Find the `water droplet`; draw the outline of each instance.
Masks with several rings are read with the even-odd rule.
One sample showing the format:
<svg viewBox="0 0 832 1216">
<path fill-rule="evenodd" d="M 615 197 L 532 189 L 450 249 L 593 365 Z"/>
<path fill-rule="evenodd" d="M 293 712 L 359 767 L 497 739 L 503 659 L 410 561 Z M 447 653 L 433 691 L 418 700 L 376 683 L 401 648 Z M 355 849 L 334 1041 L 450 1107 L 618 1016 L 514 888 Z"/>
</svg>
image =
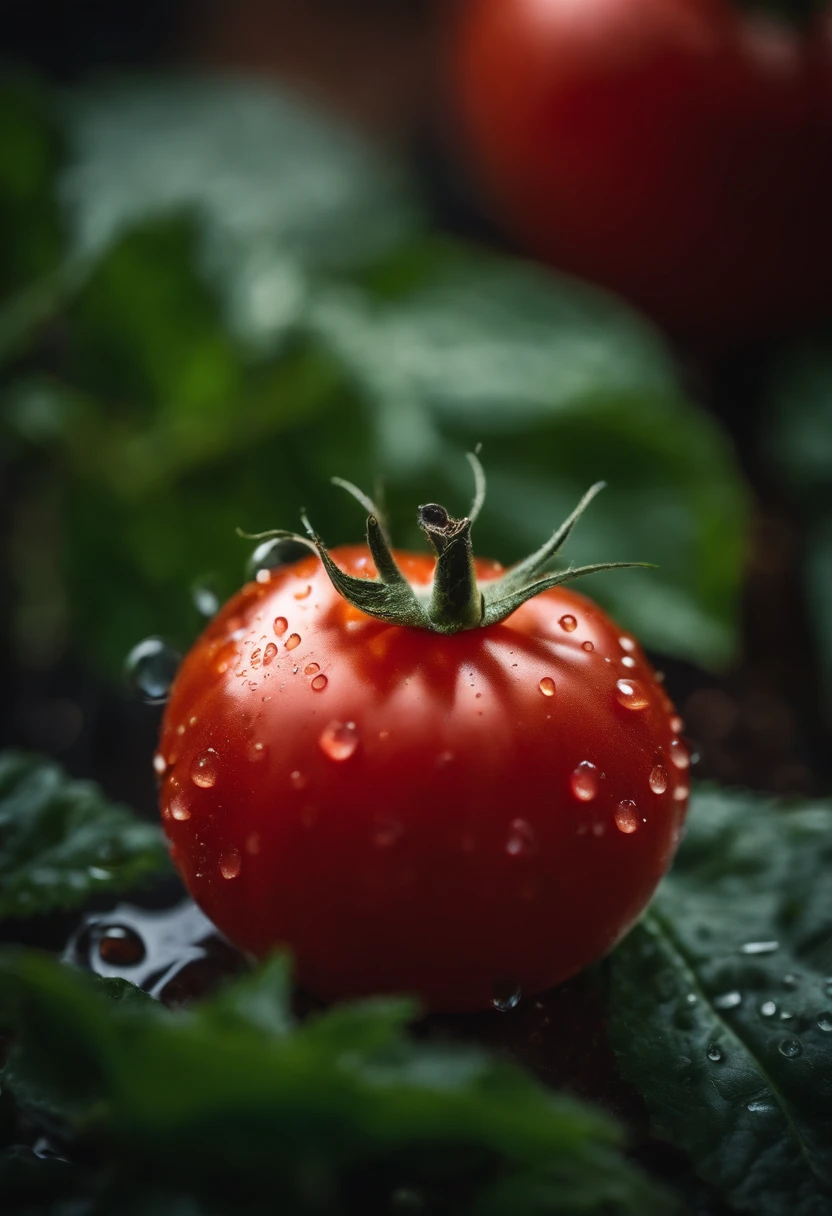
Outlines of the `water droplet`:
<svg viewBox="0 0 832 1216">
<path fill-rule="evenodd" d="M 299 590 L 294 593 L 294 598 L 299 601 L 306 599 L 311 593 L 312 589 L 311 585 L 308 585 L 304 588 Z"/>
<path fill-rule="evenodd" d="M 247 564 L 246 575 L 249 580 L 256 580 L 260 570 L 268 572 L 299 560 L 309 554 L 308 548 L 300 542 L 287 538 L 276 538 L 261 542 L 253 552 Z"/>
<path fill-rule="evenodd" d="M 389 848 L 396 844 L 404 834 L 404 828 L 400 821 L 390 816 L 380 816 L 377 820 L 373 833 L 373 844 L 379 848 Z"/>
<path fill-rule="evenodd" d="M 823 1011 L 818 1015 L 817 1024 L 820 1030 L 826 1033 L 832 1032 L 832 1011 Z"/>
<path fill-rule="evenodd" d="M 194 784 L 201 788 L 210 788 L 215 784 L 217 777 L 217 753 L 210 747 L 208 750 L 199 754 L 194 760 L 191 766 L 190 775 Z"/>
<path fill-rule="evenodd" d="M 257 571 L 255 577 L 255 581 L 260 585 L 267 585 L 271 580 L 271 572 L 265 568 Z"/>
<path fill-rule="evenodd" d="M 789 1011 L 785 1010 L 780 1012 L 780 1021 L 789 1021 L 794 1020 L 794 1014 Z"/>
<path fill-rule="evenodd" d="M 772 1017 L 776 1014 L 777 1008 L 776 1003 L 770 1000 L 762 1003 L 760 1007 L 760 1013 L 762 1016 L 767 1018 Z"/>
<path fill-rule="evenodd" d="M 273 630 L 276 636 L 281 637 L 284 635 L 288 627 L 288 622 L 286 618 L 278 615 L 273 622 Z"/>
<path fill-rule="evenodd" d="M 614 817 L 616 826 L 622 833 L 627 834 L 633 833 L 637 830 L 638 824 L 638 817 L 636 803 L 631 800 L 622 800 L 616 808 Z"/>
<path fill-rule="evenodd" d="M 640 710 L 646 708 L 650 702 L 643 685 L 635 679 L 619 679 L 616 685 L 616 698 L 621 705 L 632 710 Z"/>
<path fill-rule="evenodd" d="M 166 700 L 181 661 L 181 656 L 161 639 L 152 637 L 139 642 L 130 652 L 124 665 L 127 678 L 132 687 L 146 703 L 159 704 Z"/>
<path fill-rule="evenodd" d="M 733 990 L 716 996 L 713 1001 L 713 1004 L 716 1009 L 727 1010 L 738 1007 L 742 1001 L 742 996 L 739 991 Z"/>
<path fill-rule="evenodd" d="M 670 718 L 670 729 L 676 734 L 680 734 L 684 727 L 683 719 L 679 715 L 675 715 Z"/>
<path fill-rule="evenodd" d="M 217 592 L 208 581 L 195 583 L 191 591 L 192 601 L 198 613 L 205 618 L 212 618 L 219 610 L 221 601 Z"/>
<path fill-rule="evenodd" d="M 698 1003 L 698 997 L 693 993 L 688 993 L 685 998 L 687 1004 L 692 1006 Z"/>
<path fill-rule="evenodd" d="M 251 761 L 256 762 L 261 762 L 267 758 L 268 754 L 268 748 L 262 741 L 256 741 L 248 748 L 248 756 Z"/>
<path fill-rule="evenodd" d="M 168 766 L 166 759 L 161 753 L 156 753 L 153 758 L 153 766 L 154 770 L 159 776 L 163 776 L 167 770 Z"/>
<path fill-rule="evenodd" d="M 232 848 L 221 857 L 219 869 L 222 877 L 229 880 L 238 877 L 241 871 L 242 865 L 241 855 L 238 849 Z"/>
<path fill-rule="evenodd" d="M 507 1012 L 517 1007 L 522 997 L 522 991 L 519 985 L 513 981 L 501 981 L 493 985 L 492 1007 L 501 1012 Z"/>
<path fill-rule="evenodd" d="M 263 665 L 268 666 L 274 659 L 277 653 L 277 646 L 273 643 L 268 643 L 263 652 Z"/>
<path fill-rule="evenodd" d="M 624 655 L 620 661 L 622 666 L 631 669 L 635 668 L 637 664 L 635 659 L 628 655 Z"/>
<path fill-rule="evenodd" d="M 708 1059 L 714 1062 L 720 1062 L 723 1058 L 723 1054 L 720 1048 L 715 1044 L 710 1044 L 707 1050 L 707 1055 Z"/>
<path fill-rule="evenodd" d="M 759 941 L 747 942 L 741 946 L 741 953 L 748 955 L 761 955 L 773 953 L 779 949 L 780 943 L 775 940 L 768 940 L 766 941 Z"/>
<path fill-rule="evenodd" d="M 504 850 L 509 856 L 519 858 L 528 858 L 533 856 L 536 851 L 536 836 L 530 824 L 522 818 L 511 820 L 509 827 L 509 833 Z"/>
<path fill-rule="evenodd" d="M 354 722 L 346 722 L 332 721 L 324 729 L 319 738 L 319 745 L 322 751 L 331 759 L 337 761 L 343 761 L 351 757 L 358 747 L 359 737 L 357 726 Z"/>
<path fill-rule="evenodd" d="M 591 641 L 587 640 L 582 643 L 582 649 L 588 653 L 594 651 L 594 645 Z"/>
<path fill-rule="evenodd" d="M 669 750 L 671 760 L 677 769 L 684 770 L 688 769 L 690 765 L 690 755 L 684 742 L 678 739 L 675 739 L 671 742 Z"/>
<path fill-rule="evenodd" d="M 802 1045 L 798 1039 L 793 1038 L 782 1040 L 778 1046 L 778 1050 L 785 1058 L 794 1058 L 802 1053 Z"/>
<path fill-rule="evenodd" d="M 790 990 L 796 988 L 798 981 L 796 975 L 791 973 L 784 975 L 782 981 L 783 987 Z"/>
<path fill-rule="evenodd" d="M 570 784 L 573 795 L 581 801 L 590 801 L 594 799 L 599 790 L 597 766 L 588 761 L 581 761 L 571 775 Z"/>
<path fill-rule="evenodd" d="M 559 620 L 559 624 L 562 629 L 567 632 L 573 632 L 577 627 L 578 621 L 572 614 L 565 614 Z"/>
<path fill-rule="evenodd" d="M 258 647 L 251 652 L 250 661 L 251 666 L 256 669 L 260 663 L 262 655 L 261 649 Z"/>
<path fill-rule="evenodd" d="M 618 641 L 621 649 L 629 653 L 634 652 L 636 648 L 636 644 L 633 639 L 625 635 L 618 638 Z"/>
<path fill-rule="evenodd" d="M 675 788 L 673 792 L 673 797 L 674 801 L 681 802 L 686 800 L 690 793 L 690 785 L 686 782 L 680 782 Z"/>
<path fill-rule="evenodd" d="M 313 675 L 319 671 L 320 667 L 318 663 L 310 662 L 304 669 L 304 674 L 309 675 Z"/>
<path fill-rule="evenodd" d="M 758 1097 L 748 1102 L 747 1107 L 749 1112 L 762 1114 L 769 1113 L 773 1113 L 777 1110 L 777 1106 L 770 1098 L 762 1097 Z"/>
<path fill-rule="evenodd" d="M 180 822 L 188 820 L 191 816 L 191 812 L 184 794 L 179 791 L 171 801 L 169 807 L 171 817 Z"/>
<path fill-rule="evenodd" d="M 291 633 L 284 644 L 286 650 L 290 651 L 296 648 L 300 644 L 301 640 L 300 636 L 296 633 Z"/>
<path fill-rule="evenodd" d="M 290 772 L 290 783 L 293 789 L 298 790 L 302 790 L 308 785 L 308 779 L 305 774 L 298 770 Z"/>
<path fill-rule="evenodd" d="M 120 925 L 103 925 L 98 930 L 98 953 L 101 961 L 113 967 L 134 966 L 142 962 L 145 957 L 146 951 L 144 943 L 139 935 L 129 927 Z"/>
<path fill-rule="evenodd" d="M 666 791 L 668 783 L 667 773 L 662 765 L 658 764 L 653 766 L 649 775 L 649 785 L 652 792 L 658 795 L 662 794 Z"/>
<path fill-rule="evenodd" d="M 321 673 L 314 677 L 311 682 L 311 688 L 315 691 L 322 691 L 327 687 L 328 681 L 327 676 Z"/>
<path fill-rule="evenodd" d="M 555 691 L 555 683 L 553 679 L 547 676 L 541 679 L 538 686 L 540 691 L 544 696 L 549 697 L 553 696 Z"/>
</svg>

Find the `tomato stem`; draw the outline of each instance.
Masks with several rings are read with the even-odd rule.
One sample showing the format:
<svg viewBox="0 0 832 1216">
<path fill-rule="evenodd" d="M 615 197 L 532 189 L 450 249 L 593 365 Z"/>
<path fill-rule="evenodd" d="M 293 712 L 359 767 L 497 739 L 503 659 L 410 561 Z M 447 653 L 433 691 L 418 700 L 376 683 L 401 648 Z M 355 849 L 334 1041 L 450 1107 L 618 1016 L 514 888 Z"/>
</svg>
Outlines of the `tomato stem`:
<svg viewBox="0 0 832 1216">
<path fill-rule="evenodd" d="M 418 521 L 437 554 L 429 612 L 432 625 L 444 632 L 453 632 L 476 627 L 482 623 L 484 611 L 484 598 L 477 581 L 471 537 L 472 521 L 467 517 L 460 520 L 451 518 L 445 509 L 437 504 L 429 504 L 419 508 Z"/>
</svg>

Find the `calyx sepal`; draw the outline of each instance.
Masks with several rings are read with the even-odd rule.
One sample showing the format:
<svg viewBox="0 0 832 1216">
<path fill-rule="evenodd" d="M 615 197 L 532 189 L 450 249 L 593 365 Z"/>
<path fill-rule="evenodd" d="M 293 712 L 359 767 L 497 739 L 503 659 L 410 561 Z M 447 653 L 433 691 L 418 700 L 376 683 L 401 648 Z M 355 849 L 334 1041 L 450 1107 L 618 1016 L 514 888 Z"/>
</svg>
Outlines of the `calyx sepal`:
<svg viewBox="0 0 832 1216">
<path fill-rule="evenodd" d="M 371 499 L 354 485 L 336 477 L 332 481 L 349 492 L 367 511 L 366 540 L 377 571 L 377 578 L 359 578 L 339 568 L 305 513 L 300 514 L 306 536 L 280 529 L 253 535 L 237 531 L 248 539 L 291 539 L 302 543 L 318 554 L 336 591 L 353 606 L 368 615 L 392 625 L 426 629 L 445 635 L 500 623 L 538 593 L 596 572 L 620 568 L 652 568 L 650 563 L 612 562 L 553 570 L 552 563 L 585 510 L 606 483 L 594 483 L 565 521 L 536 552 L 512 566 L 499 577 L 478 583 L 470 531 L 485 499 L 485 477 L 477 455 L 467 454 L 475 475 L 476 493 L 469 515 L 457 520 L 437 503 L 419 507 L 418 521 L 437 556 L 433 582 L 429 589 L 414 588 L 403 575 L 394 557 L 382 515 Z"/>
</svg>

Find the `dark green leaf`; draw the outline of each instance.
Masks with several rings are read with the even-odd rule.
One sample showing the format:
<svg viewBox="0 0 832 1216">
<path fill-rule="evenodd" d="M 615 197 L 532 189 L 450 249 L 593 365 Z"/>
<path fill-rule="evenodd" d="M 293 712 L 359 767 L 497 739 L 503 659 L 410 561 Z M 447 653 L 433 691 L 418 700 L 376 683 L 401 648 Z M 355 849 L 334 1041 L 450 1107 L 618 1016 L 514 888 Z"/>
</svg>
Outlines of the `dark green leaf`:
<svg viewBox="0 0 832 1216">
<path fill-rule="evenodd" d="M 81 1197 L 83 1180 L 78 1169 L 67 1162 L 38 1156 L 28 1147 L 14 1146 L 0 1151 L 0 1195 L 4 1216 L 91 1216 L 91 1204 Z"/>
<path fill-rule="evenodd" d="M 832 1205 L 832 808 L 828 803 L 781 809 L 755 795 L 705 790 L 694 796 L 688 834 L 675 867 L 640 926 L 619 947 L 612 959 L 611 1036 L 624 1072 L 645 1096 L 659 1126 L 690 1154 L 699 1171 L 739 1208 L 766 1216 L 822 1216 Z"/>
<path fill-rule="evenodd" d="M 374 1001 L 336 1008 L 291 1030 L 285 1018 L 284 974 L 279 963 L 187 1013 L 173 1013 L 144 998 L 109 1003 L 91 979 L 36 954 L 8 953 L 0 967 L 0 1023 L 16 1033 L 14 1092 L 26 1106 L 27 1084 L 37 1094 L 48 1078 L 55 1107 L 63 1100 L 64 1125 L 78 1137 L 107 1141 L 116 1170 L 152 1160 L 155 1183 L 175 1187 L 189 1181 L 197 1194 L 222 1194 L 232 1177 L 240 1206 L 262 1190 L 302 1211 L 311 1171 L 336 1194 L 345 1172 L 398 1160 L 433 1175 L 441 1160 L 444 1181 L 464 1183 L 471 1195 L 499 1173 L 508 1189 L 513 1171 L 559 1180 L 548 1191 L 548 1205 L 528 1206 L 528 1211 L 645 1213 L 665 1210 L 664 1198 L 618 1155 L 619 1131 L 604 1117 L 570 1099 L 549 1093 L 514 1067 L 490 1060 L 474 1049 L 414 1043 L 403 1034 L 412 1010 L 406 1002 Z"/>
<path fill-rule="evenodd" d="M 93 893 L 124 890 L 167 868 L 167 852 L 159 829 L 138 819 L 126 808 L 111 804 L 93 784 L 71 780 L 54 764 L 39 758 L 10 752 L 0 754 L 0 917 L 23 916 L 82 905 Z"/>
</svg>

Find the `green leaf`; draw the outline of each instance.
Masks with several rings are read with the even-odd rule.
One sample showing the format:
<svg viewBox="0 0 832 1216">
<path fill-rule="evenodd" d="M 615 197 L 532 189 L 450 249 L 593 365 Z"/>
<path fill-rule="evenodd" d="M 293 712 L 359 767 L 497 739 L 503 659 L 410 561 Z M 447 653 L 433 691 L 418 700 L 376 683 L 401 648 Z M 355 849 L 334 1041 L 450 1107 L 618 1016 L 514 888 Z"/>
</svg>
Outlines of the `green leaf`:
<svg viewBox="0 0 832 1216">
<path fill-rule="evenodd" d="M 356 1170 L 368 1168 L 373 1178 L 385 1179 L 404 1169 L 414 1186 L 437 1177 L 474 1198 L 495 1178 L 511 1194 L 513 1174 L 548 1179 L 547 1204 L 513 1206 L 513 1212 L 653 1213 L 667 1210 L 663 1195 L 617 1154 L 621 1134 L 607 1118 L 566 1097 L 551 1094 L 513 1066 L 489 1059 L 474 1049 L 417 1043 L 403 1033 L 412 1009 L 406 1002 L 374 1001 L 336 1008 L 294 1028 L 286 1024 L 283 964 L 274 963 L 191 1011 L 174 1013 L 145 998 L 108 1002 L 98 983 L 41 955 L 8 952 L 0 965 L 0 1023 L 16 1035 L 14 1094 L 27 1110 L 27 1084 L 36 1089 L 50 1078 L 53 1097 L 64 1095 L 64 1127 L 82 1143 L 107 1143 L 111 1171 L 127 1173 L 152 1161 L 154 1183 L 219 1198 L 221 1211 L 231 1178 L 239 1211 L 263 1193 L 294 1211 L 341 1211 L 339 1189 Z M 311 1169 L 332 1201 L 313 1208 L 307 1197 Z"/>
<path fill-rule="evenodd" d="M 70 780 L 55 764 L 37 757 L 8 752 L 0 754 L 0 918 L 33 914 L 80 906 L 93 894 L 124 890 L 167 868 L 167 852 L 159 829 L 136 818 L 127 808 L 110 803 L 92 783 Z"/>
<path fill-rule="evenodd" d="M 0 1150 L 0 1195 L 3 1201 L 4 1216 L 91 1216 L 91 1206 L 81 1198 L 82 1178 L 78 1169 L 67 1162 L 39 1157 L 28 1147 L 18 1145 Z"/>
<path fill-rule="evenodd" d="M 780 808 L 757 795 L 701 790 L 693 799 L 688 834 L 674 868 L 644 919 L 613 955 L 610 1032 L 624 1075 L 642 1091 L 659 1127 L 690 1154 L 698 1170 L 738 1209 L 773 1216 L 787 1210 L 797 1216 L 822 1216 L 832 1204 L 832 807 L 827 803 Z"/>
</svg>

